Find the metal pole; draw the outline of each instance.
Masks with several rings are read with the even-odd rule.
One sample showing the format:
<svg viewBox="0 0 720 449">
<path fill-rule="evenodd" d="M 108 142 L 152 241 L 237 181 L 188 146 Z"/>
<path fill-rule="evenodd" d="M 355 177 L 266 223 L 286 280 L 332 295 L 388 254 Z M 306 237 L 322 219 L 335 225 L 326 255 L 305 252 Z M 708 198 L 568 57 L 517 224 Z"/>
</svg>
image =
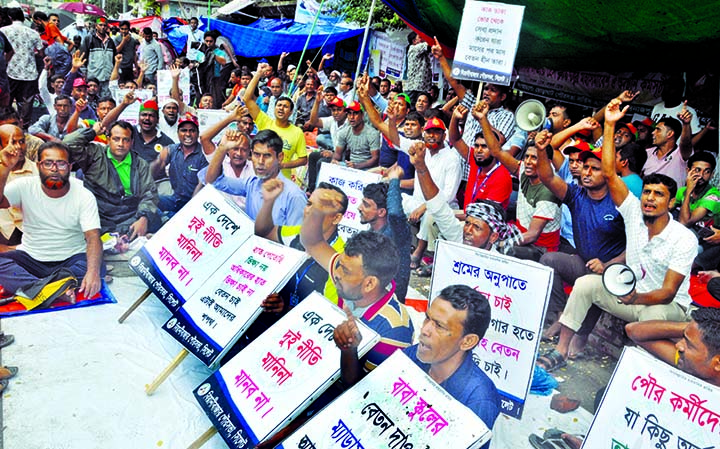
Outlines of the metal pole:
<svg viewBox="0 0 720 449">
<path fill-rule="evenodd" d="M 370 27 L 372 20 L 372 14 L 373 16 L 376 0 L 372 0 L 366 24 L 362 43 L 357 66 L 355 74 L 355 81 L 359 77 L 366 45 Z"/>
<path fill-rule="evenodd" d="M 310 31 L 308 35 L 302 52 L 295 71 L 295 74 L 288 89 L 288 94 L 292 95 L 296 80 L 300 71 L 300 65 L 302 64 L 306 50 L 309 44 L 310 39 L 313 33 L 319 18 L 325 0 L 322 0 L 319 6 L 313 22 Z"/>
</svg>

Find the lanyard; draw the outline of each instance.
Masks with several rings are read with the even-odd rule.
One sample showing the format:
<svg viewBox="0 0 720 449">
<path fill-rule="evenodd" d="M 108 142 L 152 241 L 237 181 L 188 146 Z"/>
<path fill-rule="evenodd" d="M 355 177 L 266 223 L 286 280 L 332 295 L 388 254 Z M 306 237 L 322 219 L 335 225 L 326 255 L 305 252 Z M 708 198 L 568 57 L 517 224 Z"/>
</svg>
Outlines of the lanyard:
<svg viewBox="0 0 720 449">
<path fill-rule="evenodd" d="M 471 201 L 475 201 L 476 195 L 479 189 L 482 189 L 496 169 L 500 166 L 500 162 L 496 162 L 495 166 L 489 171 L 478 187 L 477 177 L 476 177 L 472 196 L 470 200 Z M 480 167 L 479 169 L 478 167 L 478 176 L 481 171 Z"/>
</svg>

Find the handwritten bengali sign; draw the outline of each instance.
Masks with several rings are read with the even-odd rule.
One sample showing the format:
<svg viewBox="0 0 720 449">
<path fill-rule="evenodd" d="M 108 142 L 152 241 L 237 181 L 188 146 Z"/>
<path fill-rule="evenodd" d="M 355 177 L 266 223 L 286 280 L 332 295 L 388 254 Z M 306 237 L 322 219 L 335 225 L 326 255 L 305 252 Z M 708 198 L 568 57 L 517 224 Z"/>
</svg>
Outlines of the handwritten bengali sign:
<svg viewBox="0 0 720 449">
<path fill-rule="evenodd" d="M 511 81 L 514 62 L 517 49 L 524 10 L 523 6 L 472 0 L 466 0 L 453 64 L 452 73 L 455 78 L 505 85 L 509 85 Z"/>
<path fill-rule="evenodd" d="M 254 222 L 232 202 L 211 186 L 206 186 L 166 223 L 129 261 L 130 267 L 146 284 L 159 299 L 172 311 L 176 310 L 202 286 L 205 282 L 239 247 L 254 231 Z"/>
<path fill-rule="evenodd" d="M 172 75 L 170 70 L 159 70 L 156 72 L 157 78 L 157 86 L 156 86 L 158 94 L 157 96 L 158 104 L 162 107 L 167 100 L 171 98 L 170 93 L 172 86 Z M 179 89 L 181 90 L 183 102 L 186 104 L 190 104 L 190 71 L 186 69 L 180 71 L 178 82 Z"/>
<path fill-rule="evenodd" d="M 348 208 L 343 218 L 338 225 L 338 233 L 346 240 L 360 231 L 369 229 L 369 225 L 361 223 L 360 215 L 358 210 L 363 198 L 363 190 L 366 185 L 379 182 L 381 178 L 379 174 L 351 168 L 342 165 L 327 163 L 322 163 L 318 176 L 318 183 L 322 182 L 326 182 L 340 188 L 348 197 Z"/>
<path fill-rule="evenodd" d="M 655 358 L 640 348 L 625 347 L 583 444 L 583 448 L 610 447 L 614 449 L 701 449 L 718 447 L 720 440 L 720 389 L 673 367 Z"/>
<path fill-rule="evenodd" d="M 198 109 L 197 112 L 199 124 L 199 131 L 201 135 L 210 127 L 216 124 L 228 116 L 231 113 L 224 110 L 206 109 Z M 225 129 L 218 133 L 212 140 L 215 145 L 219 144 L 226 130 L 237 130 L 237 122 L 231 122 Z"/>
<path fill-rule="evenodd" d="M 196 398 L 228 446 L 235 449 L 250 448 L 277 432 L 301 412 L 340 376 L 340 353 L 333 340 L 334 328 L 347 319 L 345 313 L 321 295 L 313 292 L 286 315 L 229 361 L 195 390 Z M 358 352 L 362 357 L 380 340 L 378 334 L 362 323 L 357 322 L 363 337 Z"/>
<path fill-rule="evenodd" d="M 211 367 L 220 360 L 252 323 L 262 311 L 261 303 L 269 294 L 279 291 L 307 258 L 306 253 L 276 243 L 257 236 L 251 236 L 202 285 L 165 324 L 164 329 L 204 363 Z"/>
<path fill-rule="evenodd" d="M 134 93 L 136 101 L 126 107 L 118 118 L 118 120 L 126 121 L 134 126 L 139 123 L 139 113 L 141 104 L 153 97 L 153 92 L 148 89 L 135 89 Z M 116 92 L 116 96 L 115 100 L 119 104 L 122 102 L 126 94 L 132 90 L 130 89 L 118 89 Z"/>
<path fill-rule="evenodd" d="M 431 284 L 431 299 L 437 297 L 442 289 L 450 285 L 461 284 L 470 286 L 487 298 L 492 310 L 491 322 L 486 334 L 472 353 L 473 361 L 492 379 L 501 395 L 501 412 L 513 417 L 520 418 L 531 383 L 545 313 L 552 283 L 552 269 L 538 264 L 444 240 L 438 242 Z"/>
<path fill-rule="evenodd" d="M 491 433 L 480 418 L 446 392 L 400 351 L 396 351 L 387 359 L 351 389 L 347 391 L 296 431 L 278 447 L 285 449 L 303 448 L 308 449 L 374 449 L 378 448 L 401 449 L 421 448 L 426 449 L 448 448 L 459 449 L 479 447 L 490 439 Z"/>
</svg>

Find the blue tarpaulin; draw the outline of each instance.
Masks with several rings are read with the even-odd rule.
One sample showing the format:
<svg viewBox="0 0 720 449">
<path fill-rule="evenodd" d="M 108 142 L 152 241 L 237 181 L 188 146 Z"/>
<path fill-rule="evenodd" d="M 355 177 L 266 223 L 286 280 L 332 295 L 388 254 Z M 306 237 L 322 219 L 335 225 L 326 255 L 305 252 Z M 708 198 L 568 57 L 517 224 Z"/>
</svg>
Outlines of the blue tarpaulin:
<svg viewBox="0 0 720 449">
<path fill-rule="evenodd" d="M 206 26 L 202 29 L 215 29 L 232 42 L 237 55 L 250 58 L 279 55 L 283 52 L 293 53 L 302 51 L 311 29 L 312 24 L 297 23 L 288 19 L 261 19 L 248 26 L 243 26 L 219 20 L 202 17 L 202 21 Z M 308 45 L 308 50 L 325 46 L 331 46 L 340 41 L 362 34 L 363 28 L 351 30 L 345 28 L 318 24 L 314 29 Z"/>
</svg>

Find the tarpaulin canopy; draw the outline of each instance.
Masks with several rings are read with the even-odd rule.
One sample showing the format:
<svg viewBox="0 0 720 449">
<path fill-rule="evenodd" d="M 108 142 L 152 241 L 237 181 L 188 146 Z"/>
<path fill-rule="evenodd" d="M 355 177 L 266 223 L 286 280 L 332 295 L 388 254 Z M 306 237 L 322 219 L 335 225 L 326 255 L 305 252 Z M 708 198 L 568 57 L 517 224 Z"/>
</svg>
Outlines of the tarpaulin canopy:
<svg viewBox="0 0 720 449">
<path fill-rule="evenodd" d="M 298 23 L 288 19 L 261 19 L 248 26 L 243 26 L 215 19 L 204 18 L 200 19 L 207 25 L 204 29 L 215 29 L 219 31 L 233 43 L 237 54 L 244 57 L 262 57 L 279 55 L 283 52 L 298 52 L 303 50 L 308 35 L 311 29 L 311 24 Z M 324 46 L 331 46 L 338 42 L 361 34 L 363 29 L 349 30 L 345 28 L 322 25 L 317 25 L 313 32 L 308 45 L 309 49 L 318 48 Z"/>
<path fill-rule="evenodd" d="M 720 10 L 717 3 L 708 1 L 690 2 L 683 0 L 611 0 L 579 3 L 567 0 L 505 0 L 501 3 L 526 6 L 515 66 L 544 67 L 553 69 L 599 71 L 623 70 L 664 72 L 714 69 L 711 56 L 720 52 Z M 435 36 L 446 46 L 454 48 L 457 41 L 465 0 L 382 0 L 413 28 L 430 37 Z"/>
</svg>

